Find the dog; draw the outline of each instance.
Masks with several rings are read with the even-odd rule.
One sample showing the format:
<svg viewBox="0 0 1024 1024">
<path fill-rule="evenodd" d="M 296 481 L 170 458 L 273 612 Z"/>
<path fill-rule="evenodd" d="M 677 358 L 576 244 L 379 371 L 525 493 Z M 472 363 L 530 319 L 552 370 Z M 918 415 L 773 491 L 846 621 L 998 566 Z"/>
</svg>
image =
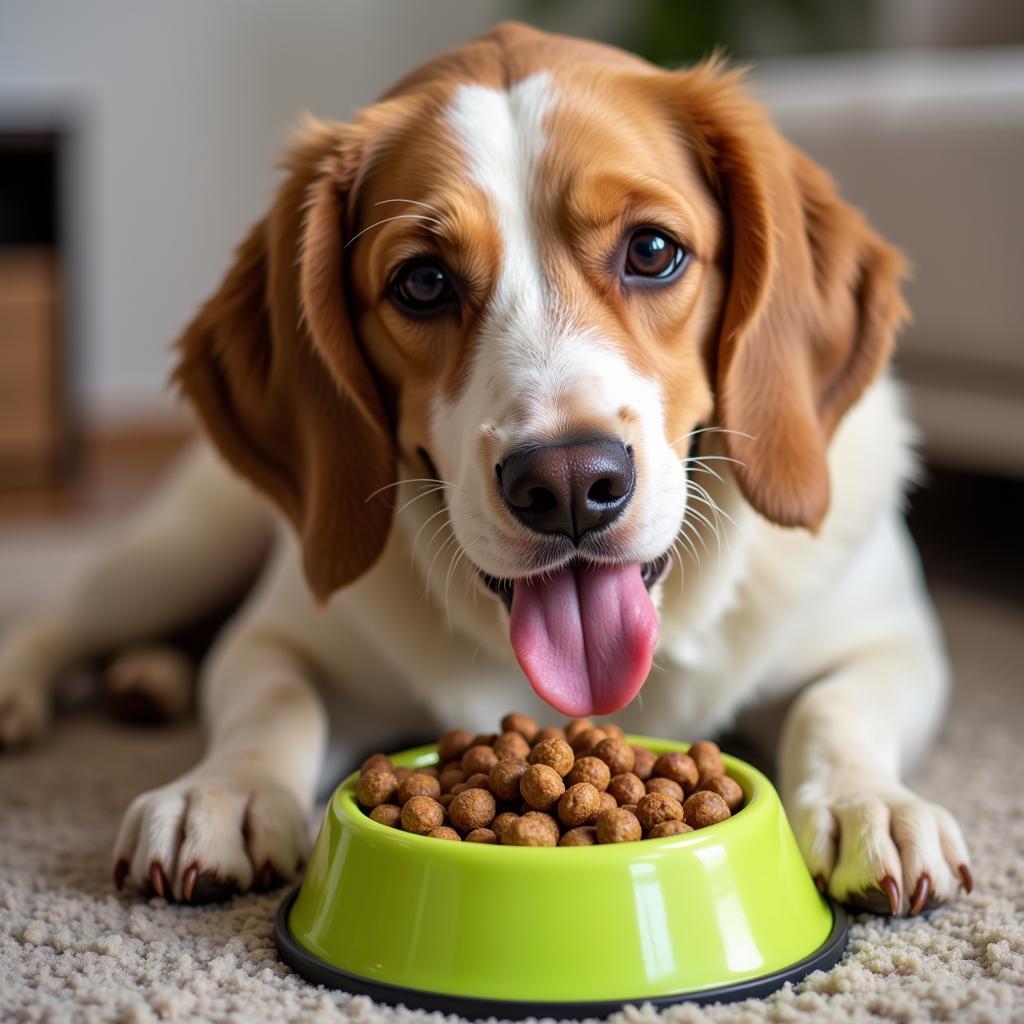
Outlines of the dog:
<svg viewBox="0 0 1024 1024">
<path fill-rule="evenodd" d="M 218 601 L 269 551 L 261 577 L 204 662 L 198 699 L 210 742 L 201 762 L 179 779 L 136 798 L 125 814 L 114 852 L 116 883 L 194 903 L 294 879 L 307 852 L 309 819 L 325 764 L 429 727 L 490 728 L 512 706 L 533 714 L 612 715 L 630 730 L 680 737 L 714 734 L 737 722 L 775 751 L 781 794 L 807 864 L 822 891 L 845 903 L 911 915 L 972 887 L 968 853 L 954 818 L 900 781 L 940 725 L 950 686 L 941 638 L 899 510 L 914 469 L 911 428 L 886 364 L 906 312 L 900 289 L 905 261 L 838 194 L 827 174 L 785 140 L 720 59 L 668 72 L 614 48 L 507 24 L 418 68 L 348 124 L 308 121 L 295 139 L 273 207 L 240 245 L 233 267 L 180 339 L 175 380 L 200 417 L 206 435 L 77 587 L 54 607 L 11 624 L 0 646 L 0 738 L 10 746 L 46 729 L 52 679 L 71 662 L 161 635 Z M 157 649 L 135 653 L 130 675 L 152 700 L 175 691 L 180 673 Z"/>
</svg>

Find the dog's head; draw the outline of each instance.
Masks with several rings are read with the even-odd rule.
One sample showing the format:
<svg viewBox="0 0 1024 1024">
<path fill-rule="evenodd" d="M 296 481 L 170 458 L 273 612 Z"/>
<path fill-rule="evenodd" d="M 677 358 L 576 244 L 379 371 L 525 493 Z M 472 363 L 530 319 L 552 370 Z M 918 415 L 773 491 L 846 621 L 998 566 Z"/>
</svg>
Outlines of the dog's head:
<svg viewBox="0 0 1024 1024">
<path fill-rule="evenodd" d="M 414 503 L 421 529 L 440 516 L 483 588 L 509 609 L 514 650 L 538 694 L 567 713 L 611 713 L 632 699 L 649 670 L 658 622 L 648 591 L 663 573 L 687 512 L 687 457 L 698 428 L 717 428 L 749 505 L 775 523 L 815 530 L 829 507 L 826 445 L 840 418 L 882 369 L 904 310 L 898 288 L 903 262 L 836 193 L 829 177 L 781 138 L 765 115 L 716 62 L 668 73 L 613 49 L 507 25 L 415 72 L 351 124 L 310 124 L 288 158 L 288 175 L 270 212 L 242 245 L 235 266 L 183 337 L 178 379 L 227 459 L 279 503 L 301 536 L 308 582 L 322 598 L 364 573 L 378 557 L 392 525 L 397 477 L 437 480 L 435 492 Z"/>
</svg>

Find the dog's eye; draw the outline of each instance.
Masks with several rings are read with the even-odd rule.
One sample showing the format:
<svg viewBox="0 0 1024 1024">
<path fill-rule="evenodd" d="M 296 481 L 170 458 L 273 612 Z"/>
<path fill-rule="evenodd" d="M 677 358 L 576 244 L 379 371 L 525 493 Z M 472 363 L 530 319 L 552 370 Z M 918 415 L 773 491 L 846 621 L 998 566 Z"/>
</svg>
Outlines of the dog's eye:
<svg viewBox="0 0 1024 1024">
<path fill-rule="evenodd" d="M 419 314 L 426 314 L 438 311 L 454 303 L 456 296 L 447 272 L 441 264 L 433 260 L 421 258 L 407 262 L 400 267 L 392 280 L 391 293 L 395 301 L 404 311 Z"/>
<path fill-rule="evenodd" d="M 672 278 L 680 271 L 687 259 L 688 252 L 668 236 L 656 228 L 642 228 L 635 231 L 629 239 L 626 250 L 624 271 L 626 275 L 665 280 Z"/>
</svg>

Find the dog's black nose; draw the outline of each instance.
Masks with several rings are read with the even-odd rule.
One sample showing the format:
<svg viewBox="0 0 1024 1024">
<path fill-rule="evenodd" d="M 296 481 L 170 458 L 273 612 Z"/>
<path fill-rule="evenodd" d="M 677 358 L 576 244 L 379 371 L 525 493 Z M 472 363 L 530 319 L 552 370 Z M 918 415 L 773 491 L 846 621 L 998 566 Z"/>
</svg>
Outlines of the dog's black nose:
<svg viewBox="0 0 1024 1024">
<path fill-rule="evenodd" d="M 526 526 L 539 532 L 564 534 L 578 543 L 583 534 L 611 522 L 628 504 L 635 487 L 635 470 L 631 450 L 616 438 L 597 438 L 562 444 L 526 445 L 510 452 L 496 469 L 501 492 L 511 512 Z"/>
</svg>

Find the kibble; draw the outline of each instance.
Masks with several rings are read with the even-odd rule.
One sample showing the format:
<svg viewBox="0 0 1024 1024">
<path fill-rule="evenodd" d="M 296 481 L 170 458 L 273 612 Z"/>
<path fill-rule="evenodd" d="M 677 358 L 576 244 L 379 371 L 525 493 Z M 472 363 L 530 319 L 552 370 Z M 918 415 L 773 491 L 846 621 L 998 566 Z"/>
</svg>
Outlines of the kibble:
<svg viewBox="0 0 1024 1024">
<path fill-rule="evenodd" d="M 445 808 L 437 801 L 427 796 L 416 796 L 407 802 L 402 809 L 401 818 L 402 828 L 407 831 L 423 835 L 442 825 L 445 817 Z"/>
<path fill-rule="evenodd" d="M 559 738 L 550 738 L 537 743 L 530 752 L 528 760 L 531 765 L 544 764 L 552 768 L 562 778 L 572 770 L 574 763 L 574 754 L 568 742 Z"/>
<path fill-rule="evenodd" d="M 566 779 L 568 785 L 585 782 L 590 784 L 600 792 L 607 790 L 611 777 L 611 773 L 607 764 L 599 758 L 592 756 L 585 756 L 576 759 L 575 764 Z"/>
<path fill-rule="evenodd" d="M 701 780 L 725 774 L 725 768 L 720 749 L 717 744 L 711 741 L 706 740 L 693 743 L 689 748 L 688 755 L 695 763 Z"/>
<path fill-rule="evenodd" d="M 682 787 L 676 782 L 670 779 L 662 777 L 649 778 L 644 784 L 648 793 L 659 793 L 671 797 L 676 800 L 682 802 L 684 798 L 684 792 Z"/>
<path fill-rule="evenodd" d="M 530 765 L 520 781 L 520 791 L 523 798 L 533 810 L 546 811 L 557 803 L 565 791 L 563 780 L 557 771 L 547 764 L 539 763 Z"/>
<path fill-rule="evenodd" d="M 438 826 L 432 829 L 427 833 L 428 837 L 450 841 L 461 841 L 461 837 L 455 829 L 447 826 Z"/>
<path fill-rule="evenodd" d="M 402 808 L 394 804 L 381 804 L 374 807 L 369 814 L 370 818 L 383 825 L 396 828 L 400 827 Z"/>
<path fill-rule="evenodd" d="M 697 791 L 708 791 L 716 793 L 723 798 L 731 813 L 735 812 L 742 805 L 744 797 L 743 790 L 735 780 L 726 775 L 718 775 L 702 780 Z"/>
<path fill-rule="evenodd" d="M 661 755 L 656 760 L 652 769 L 652 776 L 668 778 L 681 786 L 685 792 L 690 792 L 696 787 L 699 777 L 699 772 L 696 764 L 687 754 L 676 752 L 672 752 Z"/>
<path fill-rule="evenodd" d="M 596 833 L 598 844 L 629 842 L 636 841 L 642 839 L 642 831 L 640 823 L 635 815 L 622 807 L 605 813 L 596 820 Z"/>
<path fill-rule="evenodd" d="M 487 773 L 493 765 L 497 762 L 498 758 L 492 747 L 484 744 L 476 744 L 468 748 L 462 756 L 460 764 L 461 769 L 467 777 L 477 773 Z"/>
<path fill-rule="evenodd" d="M 632 773 L 635 761 L 635 753 L 632 747 L 621 738 L 610 736 L 595 745 L 593 752 L 595 756 L 606 764 L 613 776 L 625 773 Z"/>
<path fill-rule="evenodd" d="M 461 832 L 467 832 L 490 825 L 496 815 L 496 805 L 494 797 L 488 790 L 477 788 L 470 788 L 455 797 L 448 808 L 448 815 L 453 826 Z"/>
<path fill-rule="evenodd" d="M 600 803 L 600 793 L 592 784 L 582 782 L 573 785 L 568 788 L 558 802 L 558 817 L 562 824 L 571 829 L 584 825 L 598 810 Z"/>
<path fill-rule="evenodd" d="M 526 846 L 585 846 L 682 835 L 718 822 L 741 810 L 745 799 L 741 786 L 726 773 L 720 749 L 712 741 L 696 741 L 686 754 L 674 751 L 658 756 L 646 747 L 632 746 L 616 724 L 574 718 L 564 727 L 541 727 L 530 717 L 512 712 L 501 720 L 501 732 L 476 734 L 453 728 L 439 740 L 437 765 L 395 766 L 388 754 L 376 753 L 363 760 L 354 795 L 367 815 L 381 825 L 447 841 Z"/>
<path fill-rule="evenodd" d="M 494 743 L 493 748 L 499 760 L 506 758 L 525 760 L 530 754 L 530 744 L 519 731 L 508 731 L 501 734 Z"/>
<path fill-rule="evenodd" d="M 379 768 L 370 768 L 361 775 L 357 787 L 357 799 L 362 806 L 372 808 L 392 801 L 398 789 L 398 781 L 390 770 Z"/>
<path fill-rule="evenodd" d="M 648 781 L 651 777 L 654 765 L 657 759 L 656 755 L 651 751 L 644 747 L 634 747 L 634 761 L 633 772 L 644 782 Z"/>
<path fill-rule="evenodd" d="M 438 746 L 438 754 L 439 760 L 442 764 L 460 759 L 465 752 L 470 747 L 473 738 L 471 733 L 463 729 L 453 729 L 445 734 L 440 740 Z"/>
<path fill-rule="evenodd" d="M 398 796 L 399 804 L 403 805 L 415 796 L 427 796 L 436 800 L 441 794 L 441 785 L 438 779 L 422 772 L 417 772 L 408 776 L 398 787 Z"/>
<path fill-rule="evenodd" d="M 497 761 L 490 770 L 488 778 L 490 790 L 499 800 L 512 801 L 520 797 L 520 783 L 523 776 L 530 766 L 525 760 L 504 759 Z"/>
<path fill-rule="evenodd" d="M 705 789 L 692 794 L 684 803 L 684 820 L 695 829 L 706 827 L 730 817 L 730 811 L 724 799 L 717 793 Z"/>
<path fill-rule="evenodd" d="M 517 713 L 509 713 L 502 719 L 500 724 L 503 732 L 517 732 L 529 743 L 535 742 L 535 738 L 538 731 L 538 725 L 533 719 L 525 715 Z"/>
<path fill-rule="evenodd" d="M 656 826 L 668 820 L 684 820 L 684 807 L 678 800 L 657 792 L 652 792 L 644 796 L 637 806 L 637 817 L 644 832 L 648 832 Z"/>
<path fill-rule="evenodd" d="M 637 776 L 629 772 L 612 776 L 607 791 L 616 801 L 617 805 L 636 804 L 647 793 L 644 784 Z"/>
</svg>

